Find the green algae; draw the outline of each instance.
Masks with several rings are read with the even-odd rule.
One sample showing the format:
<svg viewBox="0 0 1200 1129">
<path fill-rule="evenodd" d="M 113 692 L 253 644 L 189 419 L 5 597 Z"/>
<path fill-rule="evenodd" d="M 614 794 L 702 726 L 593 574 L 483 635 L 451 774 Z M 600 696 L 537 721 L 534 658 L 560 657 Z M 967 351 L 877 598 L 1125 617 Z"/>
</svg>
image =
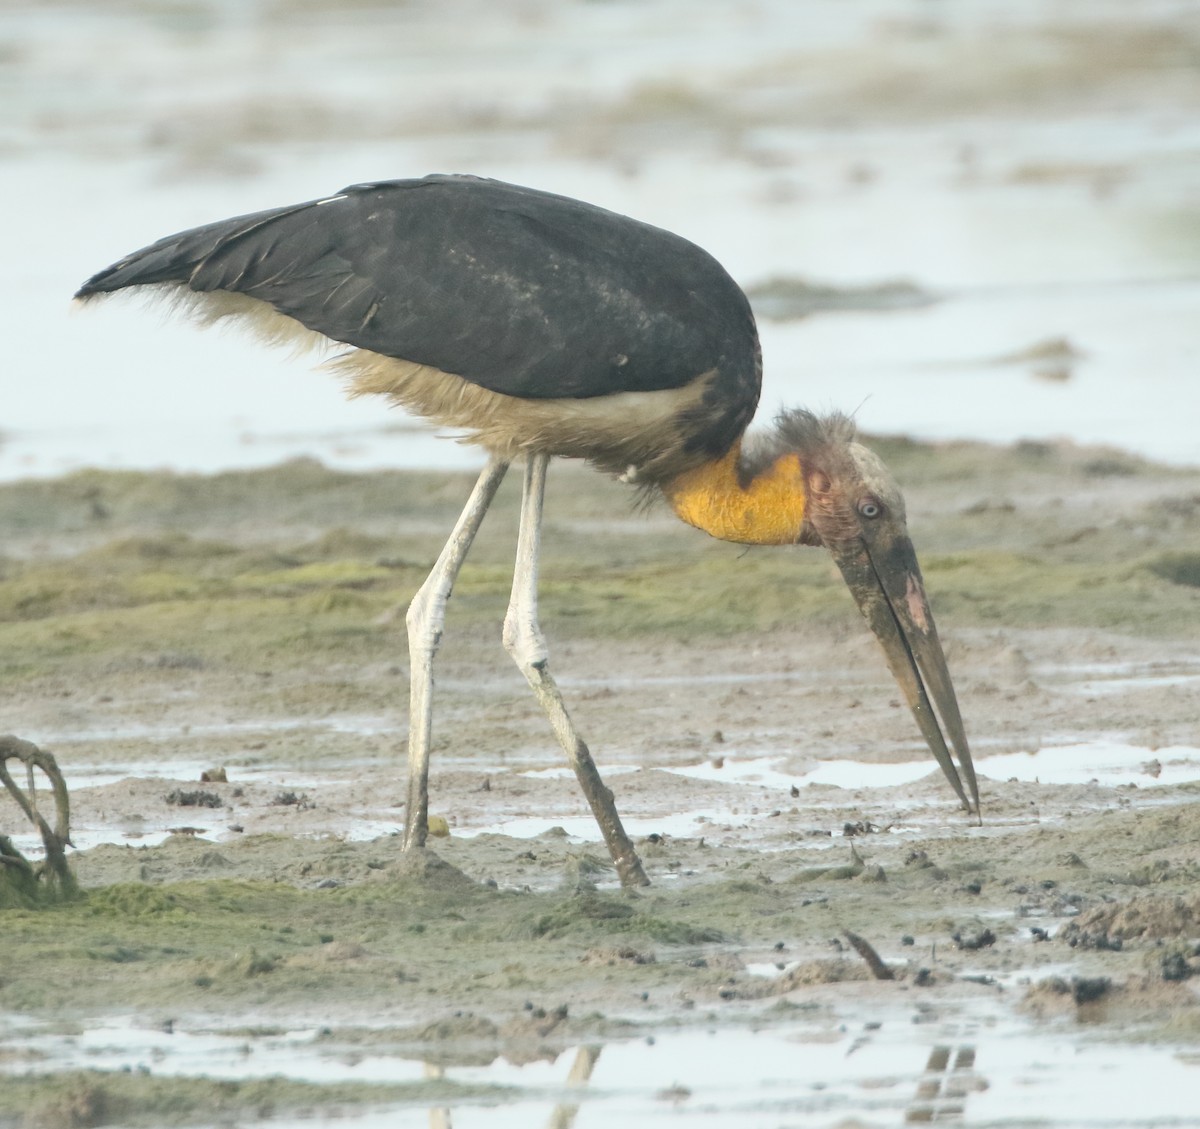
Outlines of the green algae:
<svg viewBox="0 0 1200 1129">
<path fill-rule="evenodd" d="M 40 1013 L 111 1006 L 209 1008 L 220 999 L 280 1004 L 314 996 L 364 1001 L 387 994 L 424 995 L 424 980 L 437 968 L 435 994 L 445 991 L 444 952 L 472 953 L 461 975 L 451 977 L 462 987 L 489 976 L 513 980 L 512 968 L 529 959 L 529 942 L 537 941 L 537 962 L 559 966 L 556 976 L 535 975 L 544 988 L 569 974 L 580 944 L 610 944 L 630 938 L 674 947 L 725 941 L 724 933 L 695 919 L 695 910 L 678 916 L 619 895 L 584 893 L 568 897 L 497 890 L 471 881 L 433 856 L 380 863 L 357 853 L 360 884 L 306 890 L 286 882 L 215 879 L 155 885 L 123 882 L 91 889 L 79 903 L 35 912 L 12 910 L 5 916 L 11 939 L 0 984 L 0 1009 Z M 303 877 L 319 884 L 324 868 L 308 869 Z M 98 961 L 108 966 L 102 979 L 89 971 Z M 40 975 L 48 965 L 56 969 L 53 978 Z M 241 844 L 222 848 L 235 856 Z"/>
<path fill-rule="evenodd" d="M 494 1105 L 511 1095 L 505 1086 L 464 1083 L 442 1078 L 400 1083 L 312 1083 L 278 1077 L 240 1080 L 157 1076 L 150 1073 L 79 1070 L 55 1074 L 31 1074 L 6 1078 L 0 1089 L 0 1128 L 5 1129 L 59 1129 L 63 1127 L 98 1127 L 109 1125 L 159 1127 L 242 1120 L 248 1116 L 261 1121 L 291 1116 L 303 1119 L 344 1114 L 346 1109 L 398 1104 L 445 1104 L 484 1101 Z"/>
<path fill-rule="evenodd" d="M 470 476 L 391 473 L 353 476 L 302 461 L 265 471 L 200 476 L 86 472 L 65 479 L 0 486 L 0 520 L 6 557 L 0 565 L 0 675 L 7 680 L 93 673 L 99 664 L 136 664 L 155 654 L 183 654 L 219 670 L 291 666 L 298 647 L 368 662 L 396 655 L 396 642 L 386 622 L 413 597 L 465 495 Z M 1161 497 L 1123 509 L 1101 499 L 1083 510 L 1070 499 L 1107 481 L 1096 453 L 1042 444 L 998 449 L 975 444 L 926 445 L 887 439 L 875 442 L 909 490 L 912 529 L 939 619 L 957 626 L 1033 626 L 1045 623 L 1177 636 L 1197 610 L 1192 523 L 1184 511 L 1196 491 L 1195 476 L 1126 459 L 1120 483 L 1158 483 Z M 746 549 L 713 541 L 677 524 L 662 508 L 636 514 L 628 491 L 580 468 L 564 465 L 551 480 L 540 601 L 546 630 L 554 637 L 698 639 L 808 624 L 841 631 L 857 625 L 857 613 L 825 553 L 793 548 Z M 506 483 L 456 588 L 449 630 L 499 623 L 510 585 L 515 483 Z M 960 504 L 933 509 L 921 505 L 926 489 L 953 481 Z"/>
<path fill-rule="evenodd" d="M 1200 553 L 1178 551 L 1163 554 L 1148 562 L 1147 567 L 1151 573 L 1174 584 L 1200 589 Z"/>
<path fill-rule="evenodd" d="M 574 999 L 581 982 L 581 954 L 634 952 L 643 958 L 606 958 L 623 994 L 710 990 L 712 974 L 696 956 L 766 949 L 780 941 L 810 949 L 848 927 L 890 953 L 903 931 L 942 940 L 985 911 L 1002 938 L 1015 930 L 994 915 L 1022 897 L 1014 889 L 1072 890 L 1098 905 L 1113 894 L 1111 872 L 1063 863 L 1063 835 L 1033 831 L 1002 849 L 993 839 L 927 843 L 929 865 L 903 866 L 885 840 L 869 853 L 868 870 L 886 862 L 885 884 L 781 856 L 748 855 L 749 877 L 708 876 L 697 885 L 652 887 L 647 893 L 505 889 L 474 880 L 429 852 L 404 855 L 394 842 L 305 844 L 267 836 L 221 844 L 232 867 L 276 859 L 274 879 L 211 878 L 93 885 L 81 901 L 38 910 L 5 910 L 6 960 L 0 975 L 0 1010 L 48 1017 L 128 1008 L 156 1014 L 256 1014 L 260 1023 L 274 1014 L 416 1011 L 442 1014 L 489 999 L 493 1008 L 517 1010 L 530 993 L 547 1000 Z M 1077 822 L 1069 842 L 1083 858 L 1103 850 L 1118 869 L 1109 845 L 1135 826 L 1163 844 L 1145 862 L 1176 860 L 1160 870 L 1155 892 L 1166 898 L 1191 888 L 1196 833 L 1181 830 L 1179 812 L 1101 814 Z M 161 848 L 99 848 L 133 873 L 157 859 L 196 857 L 212 850 L 211 845 L 178 837 Z M 447 844 L 466 860 L 479 852 L 475 842 Z M 1131 838 L 1126 851 L 1145 855 Z"/>
<path fill-rule="evenodd" d="M 628 895 L 607 895 L 586 889 L 559 903 L 533 920 L 529 926 L 532 937 L 550 939 L 575 938 L 595 944 L 608 943 L 621 936 L 645 939 L 671 945 L 695 945 L 727 941 L 726 935 L 718 929 L 703 927 L 641 911 Z"/>
</svg>

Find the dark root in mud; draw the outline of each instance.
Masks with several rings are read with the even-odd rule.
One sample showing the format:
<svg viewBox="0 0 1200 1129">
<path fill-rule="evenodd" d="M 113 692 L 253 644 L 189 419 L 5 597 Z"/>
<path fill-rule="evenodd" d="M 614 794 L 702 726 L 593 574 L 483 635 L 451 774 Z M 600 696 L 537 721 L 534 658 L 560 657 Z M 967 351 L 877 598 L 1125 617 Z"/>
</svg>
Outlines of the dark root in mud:
<svg viewBox="0 0 1200 1129">
<path fill-rule="evenodd" d="M 69 797 L 65 782 L 53 756 L 27 741 L 12 735 L 0 736 L 0 781 L 41 836 L 45 855 L 40 862 L 30 863 L 7 836 L 0 833 L 0 907 L 13 903 L 29 905 L 49 901 L 58 901 L 74 896 L 79 890 L 66 859 L 65 848 L 70 845 L 69 828 Z M 39 809 L 35 772 L 40 772 L 49 782 L 55 809 L 54 825 L 50 824 Z M 25 787 L 21 787 L 9 771 L 8 763 L 15 760 L 25 765 Z"/>
</svg>

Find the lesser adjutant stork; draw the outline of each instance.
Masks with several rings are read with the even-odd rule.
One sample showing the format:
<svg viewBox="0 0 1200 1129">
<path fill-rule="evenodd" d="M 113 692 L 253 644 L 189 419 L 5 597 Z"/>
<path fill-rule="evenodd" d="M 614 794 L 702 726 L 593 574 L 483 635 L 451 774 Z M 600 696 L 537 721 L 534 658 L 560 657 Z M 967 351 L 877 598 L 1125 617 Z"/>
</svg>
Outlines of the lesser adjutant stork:
<svg viewBox="0 0 1200 1129">
<path fill-rule="evenodd" d="M 94 275 L 76 293 L 81 300 L 135 286 L 159 289 L 207 323 L 228 317 L 249 321 L 269 338 L 347 347 L 335 361 L 355 394 L 376 393 L 431 421 L 467 432 L 490 456 L 446 546 L 407 610 L 411 687 L 405 846 L 423 846 L 427 834 L 433 662 L 452 585 L 510 462 L 524 459 L 524 479 L 515 573 L 502 639 L 546 712 L 598 821 L 623 883 L 645 883 L 644 871 L 586 746 L 575 730 L 551 673 L 537 614 L 537 568 L 545 477 L 551 456 L 578 458 L 662 497 L 681 520 L 722 540 L 746 544 L 823 545 L 829 550 L 876 636 L 929 747 L 965 809 L 979 813 L 978 787 L 960 713 L 906 524 L 902 495 L 882 461 L 858 442 L 848 417 L 787 410 L 757 434 L 745 434 L 759 400 L 762 362 L 754 318 L 743 291 L 710 254 L 672 233 L 567 197 L 471 176 L 434 176 L 357 185 L 326 198 L 225 220 L 164 238 Z"/>
</svg>

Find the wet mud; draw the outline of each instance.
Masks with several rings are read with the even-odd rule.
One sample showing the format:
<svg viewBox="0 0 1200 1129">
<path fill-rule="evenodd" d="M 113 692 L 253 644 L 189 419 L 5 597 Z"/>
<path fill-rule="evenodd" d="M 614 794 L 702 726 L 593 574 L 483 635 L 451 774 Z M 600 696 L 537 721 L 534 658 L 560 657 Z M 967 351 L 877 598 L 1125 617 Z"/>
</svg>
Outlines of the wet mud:
<svg viewBox="0 0 1200 1129">
<path fill-rule="evenodd" d="M 695 536 L 660 511 L 636 512 L 622 488 L 574 466 L 556 467 L 549 504 L 542 608 L 555 669 L 647 868 L 650 888 L 623 891 L 544 721 L 499 644 L 516 497 L 506 488 L 453 599 L 439 672 L 431 812 L 446 824 L 425 853 L 402 853 L 406 671 L 402 614 L 469 484 L 469 475 L 339 474 L 309 463 L 217 477 L 94 473 L 0 488 L 0 512 L 10 533 L 0 578 L 1 726 L 53 751 L 71 788 L 78 902 L 4 907 L 0 1116 L 6 1124 L 141 1124 L 210 1122 L 214 1111 L 416 1108 L 511 1102 L 520 1091 L 445 1077 L 460 1065 L 567 1062 L 580 1049 L 705 1029 L 733 1033 L 935 1016 L 988 1014 L 1068 1038 L 1189 1047 L 1200 1043 L 1200 796 L 1195 583 L 1170 563 L 1191 558 L 1200 474 L 1074 446 L 935 446 L 876 439 L 907 488 L 913 530 L 980 770 L 984 825 L 958 812 L 830 562 L 818 550 L 742 551 Z M 444 1076 L 362 1081 L 177 1077 L 112 1075 L 63 1048 L 112 1023 L 194 1037 L 209 1031 L 261 1048 L 301 1030 L 305 1054 L 421 1062 Z M 27 844 L 15 804 L 2 800 L 0 829 Z"/>
</svg>

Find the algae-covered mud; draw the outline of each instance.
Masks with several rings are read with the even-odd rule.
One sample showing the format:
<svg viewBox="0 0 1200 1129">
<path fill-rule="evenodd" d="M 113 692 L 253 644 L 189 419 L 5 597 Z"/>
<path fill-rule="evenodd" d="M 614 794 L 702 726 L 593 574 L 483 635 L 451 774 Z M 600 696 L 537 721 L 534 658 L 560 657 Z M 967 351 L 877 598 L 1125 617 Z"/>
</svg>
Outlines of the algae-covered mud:
<svg viewBox="0 0 1200 1129">
<path fill-rule="evenodd" d="M 512 551 L 515 487 L 507 484 L 456 589 L 441 658 L 431 810 L 449 829 L 425 854 L 402 854 L 407 668 L 403 613 L 469 486 L 470 475 L 335 473 L 310 462 L 211 477 L 97 472 L 0 487 L 0 523 L 8 531 L 0 574 L 0 726 L 54 752 L 71 789 L 80 900 L 36 909 L 13 900 L 0 909 L 0 1125 L 323 1123 L 393 1126 L 660 1123 L 858 1125 L 964 1117 L 969 1123 L 1186 1124 L 1200 1068 L 1200 757 L 1197 524 L 1200 474 L 1073 446 L 935 446 L 875 440 L 907 489 L 911 522 L 982 778 L 983 826 L 959 813 L 831 563 L 819 550 L 745 550 L 704 539 L 660 511 L 635 512 L 626 489 L 569 464 L 554 468 L 548 507 L 542 610 L 556 671 L 638 846 L 653 885 L 623 892 L 542 716 L 498 642 Z M 10 800 L 0 801 L 0 829 L 29 850 L 36 844 Z"/>
</svg>

